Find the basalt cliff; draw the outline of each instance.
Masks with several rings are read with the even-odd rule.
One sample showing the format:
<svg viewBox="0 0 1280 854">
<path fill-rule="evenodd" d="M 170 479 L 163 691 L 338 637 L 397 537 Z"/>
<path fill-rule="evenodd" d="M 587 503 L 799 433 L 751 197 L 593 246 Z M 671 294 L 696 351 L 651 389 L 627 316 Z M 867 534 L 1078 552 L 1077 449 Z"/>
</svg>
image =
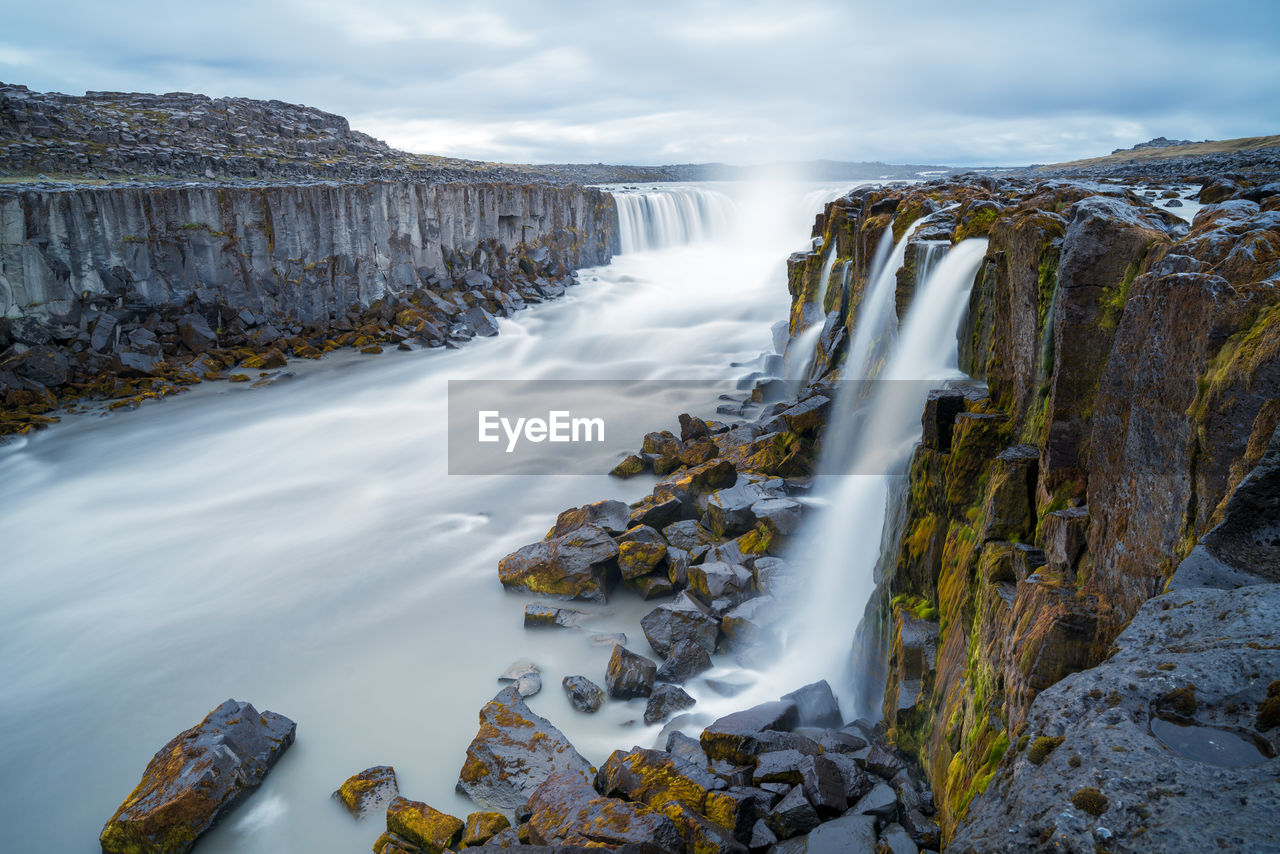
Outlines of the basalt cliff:
<svg viewBox="0 0 1280 854">
<path fill-rule="evenodd" d="M 464 172 L 396 159 L 402 154 L 348 128 L 344 119 L 293 105 L 191 96 L 44 96 L 9 87 L 0 90 L 0 172 L 27 173 L 40 165 L 75 172 L 77 179 L 53 181 L 31 175 L 0 184 L 0 434 L 25 432 L 55 420 L 58 407 L 105 401 L 111 406 L 131 406 L 208 379 L 269 382 L 291 357 L 314 358 L 342 346 L 374 354 L 387 345 L 409 348 L 455 345 L 471 336 L 497 334 L 496 318 L 564 292 L 577 268 L 606 263 L 617 245 L 617 211 L 608 193 L 538 174 L 497 170 Z M 171 174 L 185 172 L 200 180 L 176 181 Z M 137 178 L 135 171 L 170 175 Z"/>
<path fill-rule="evenodd" d="M 828 206 L 813 230 L 853 273 L 834 278 L 818 311 L 824 252 L 799 253 L 790 260 L 793 329 L 824 319 L 824 363 L 834 365 L 855 317 L 879 235 L 932 214 L 911 239 L 898 281 L 898 306 L 906 306 L 915 280 L 913 268 L 933 242 L 983 237 L 989 242 L 960 331 L 961 369 L 979 381 L 932 393 L 907 484 L 905 522 L 868 619 L 886 640 L 883 715 L 888 737 L 931 781 L 944 834 L 956 851 L 1266 849 L 1274 838 L 1279 660 L 1274 615 L 1280 600 L 1280 543 L 1275 522 L 1280 504 L 1280 186 L 1263 177 L 1208 181 L 1198 195 L 1207 205 L 1187 224 L 1119 182 L 976 178 L 909 188 L 860 190 Z"/>
</svg>

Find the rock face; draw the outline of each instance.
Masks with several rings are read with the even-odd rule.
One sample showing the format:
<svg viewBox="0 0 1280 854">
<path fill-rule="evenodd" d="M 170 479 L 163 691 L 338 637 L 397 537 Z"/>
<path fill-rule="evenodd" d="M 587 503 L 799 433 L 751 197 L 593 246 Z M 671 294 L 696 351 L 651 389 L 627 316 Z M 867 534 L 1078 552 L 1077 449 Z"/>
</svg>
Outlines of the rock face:
<svg viewBox="0 0 1280 854">
<path fill-rule="evenodd" d="M 524 703 L 515 687 L 503 690 L 480 711 L 480 730 L 468 747 L 457 787 L 478 803 L 497 809 L 514 809 L 522 805 L 542 782 L 556 772 L 566 772 L 589 780 L 595 769 L 577 752 L 560 731 L 545 719 L 532 713 Z"/>
<path fill-rule="evenodd" d="M 293 742 L 296 729 L 294 722 L 271 711 L 259 713 L 251 704 L 228 699 L 196 726 L 178 735 L 155 754 L 139 784 L 104 827 L 99 840 L 104 854 L 138 854 L 142 852 L 184 852 L 192 848 L 198 836 L 261 783 L 272 766 Z"/>
<path fill-rule="evenodd" d="M 503 280 L 518 272 L 518 261 L 545 247 L 566 270 L 607 262 L 615 232 L 616 211 L 607 195 L 597 190 L 540 186 L 369 183 L 167 188 L 68 188 L 53 192 L 3 190 L 0 199 L 0 317 L 21 314 L 78 324 L 83 309 L 101 300 L 153 307 L 193 302 L 207 309 L 225 305 L 227 321 L 243 308 L 256 315 L 305 323 L 330 320 L 351 308 L 472 270 Z"/>
<path fill-rule="evenodd" d="M 824 250 L 794 255 L 789 262 L 793 334 L 811 322 L 827 247 L 850 272 L 824 306 L 828 325 L 851 329 L 880 236 L 932 211 L 934 216 L 909 244 L 897 302 L 905 306 L 926 241 L 984 237 L 989 241 L 960 330 L 960 367 L 979 381 L 934 393 L 924 413 L 921 444 L 912 459 L 905 517 L 893 567 L 887 571 L 875 605 L 887 618 L 889 668 L 883 710 L 891 740 L 929 771 L 945 836 L 963 819 L 973 798 L 993 783 L 1002 757 L 1023 737 L 1035 697 L 1070 674 L 1097 665 L 1145 600 L 1161 592 L 1180 563 L 1174 587 L 1275 582 L 1274 524 L 1277 502 L 1269 478 L 1253 471 L 1266 456 L 1280 416 L 1280 263 L 1280 219 L 1272 179 L 1263 171 L 1212 184 L 1213 201 L 1189 225 L 1121 185 L 1027 178 L 966 177 L 916 188 L 862 188 L 829 205 L 814 227 Z"/>
<path fill-rule="evenodd" d="M 1093 851 L 1103 845 L 1116 851 L 1269 850 L 1274 847 L 1280 792 L 1274 783 L 1280 773 L 1280 731 L 1263 727 L 1271 683 L 1280 676 L 1280 585 L 1266 584 L 1231 591 L 1199 589 L 1173 591 L 1148 601 L 1116 641 L 1117 651 L 1103 665 L 1069 676 L 1040 694 L 1032 705 L 1026 733 L 1032 740 L 1051 739 L 1058 744 L 1046 753 L 1012 751 L 1000 765 L 989 788 L 972 803 L 968 820 L 959 827 L 950 850 L 966 852 L 1025 851 L 1038 846 L 1073 852 Z"/>
</svg>

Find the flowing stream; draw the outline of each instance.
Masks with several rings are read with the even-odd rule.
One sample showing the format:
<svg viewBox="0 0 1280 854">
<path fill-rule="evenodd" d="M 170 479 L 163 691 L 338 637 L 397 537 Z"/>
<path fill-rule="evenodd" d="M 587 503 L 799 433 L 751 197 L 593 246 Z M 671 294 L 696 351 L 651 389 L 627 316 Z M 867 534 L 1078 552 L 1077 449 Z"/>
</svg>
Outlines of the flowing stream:
<svg viewBox="0 0 1280 854">
<path fill-rule="evenodd" d="M 840 188 L 707 185 L 630 189 L 619 193 L 625 251 L 606 267 L 585 270 L 566 297 L 501 320 L 501 335 L 452 351 L 332 355 L 316 363 L 290 363 L 296 377 L 262 390 L 216 382 L 133 412 L 77 416 L 0 452 L 0 757 L 7 786 L 0 804 L 0 851 L 96 852 L 100 827 L 132 788 L 154 752 L 229 696 L 296 719 L 298 739 L 258 792 L 198 844 L 202 853 L 367 851 L 381 827 L 352 821 L 328 796 L 347 776 L 375 764 L 394 764 L 403 794 L 461 816 L 476 808 L 453 790 L 481 706 L 500 689 L 496 676 L 520 657 L 541 664 L 544 688 L 528 704 L 558 726 L 596 764 L 615 748 L 653 741 L 638 721 L 644 702 L 610 702 L 592 717 L 574 712 L 559 685 L 563 676 L 581 673 L 602 684 L 609 649 L 588 643 L 590 632 L 624 631 L 647 654 L 638 619 L 654 606 L 626 593 L 597 608 L 584 630 L 523 630 L 522 611 L 530 596 L 503 593 L 495 569 L 501 556 L 543 536 L 561 509 L 608 497 L 631 501 L 650 491 L 652 479 L 621 481 L 600 475 L 530 477 L 449 475 L 445 463 L 445 394 L 448 379 L 734 379 L 772 348 L 770 326 L 787 315 L 785 256 L 806 242 L 812 217 Z M 676 389 L 671 403 L 635 425 L 634 448 L 648 430 L 672 428 L 680 410 L 711 416 L 717 401 Z"/>
</svg>

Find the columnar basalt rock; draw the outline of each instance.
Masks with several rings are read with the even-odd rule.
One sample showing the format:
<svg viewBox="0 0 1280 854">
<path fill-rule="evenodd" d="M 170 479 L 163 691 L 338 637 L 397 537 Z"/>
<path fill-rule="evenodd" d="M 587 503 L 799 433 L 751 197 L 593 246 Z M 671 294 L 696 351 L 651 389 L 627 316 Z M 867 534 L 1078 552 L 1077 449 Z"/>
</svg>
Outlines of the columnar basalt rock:
<svg viewBox="0 0 1280 854">
<path fill-rule="evenodd" d="M 989 244 L 960 332 L 961 367 L 987 385 L 936 394 L 924 414 L 924 438 L 912 461 L 907 513 L 896 565 L 881 590 L 893 640 L 884 711 L 892 738 L 930 773 L 944 828 L 949 834 L 993 778 L 1005 753 L 1023 736 L 1034 698 L 1070 673 L 1095 665 L 1140 605 L 1159 590 L 1198 538 L 1223 519 L 1227 497 L 1264 453 L 1280 412 L 1280 351 L 1274 343 L 1280 296 L 1280 225 L 1264 181 L 1239 182 L 1188 226 L 1122 186 L 983 177 L 904 188 L 865 188 L 829 206 L 813 232 L 838 250 L 833 266 L 850 263 L 849 300 L 841 321 L 851 325 L 870 270 L 865 239 L 892 226 L 896 238 L 923 213 L 936 212 L 911 241 L 987 236 Z M 820 290 L 821 250 L 791 258 L 792 323 Z M 1245 198 L 1247 182 L 1262 198 Z"/>
</svg>

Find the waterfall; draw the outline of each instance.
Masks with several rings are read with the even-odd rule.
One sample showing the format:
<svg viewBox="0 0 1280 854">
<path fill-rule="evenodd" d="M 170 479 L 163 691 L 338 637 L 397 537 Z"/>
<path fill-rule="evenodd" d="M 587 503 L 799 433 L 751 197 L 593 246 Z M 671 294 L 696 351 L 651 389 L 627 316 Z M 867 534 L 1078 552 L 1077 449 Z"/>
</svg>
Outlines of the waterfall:
<svg viewBox="0 0 1280 854">
<path fill-rule="evenodd" d="M 952 248 L 934 267 L 914 297 L 901 330 L 866 401 L 839 399 L 852 410 L 833 414 L 832 427 L 856 413 L 860 416 L 857 429 L 841 434 L 851 447 L 844 452 L 826 452 L 819 473 L 845 476 L 825 478 L 825 508 L 798 540 L 808 547 L 788 559 L 804 568 L 806 591 L 787 631 L 785 659 L 766 680 L 775 691 L 825 678 L 831 682 L 846 718 L 876 713 L 869 707 L 875 686 L 860 685 L 849 667 L 855 633 L 864 609 L 873 592 L 892 496 L 898 493 L 920 433 L 920 417 L 929 390 L 948 380 L 963 377 L 957 366 L 957 329 L 967 297 L 986 249 L 986 240 L 967 240 Z M 873 301 L 889 302 L 902 258 L 899 245 L 882 268 L 859 313 L 859 324 L 882 309 Z M 846 377 L 862 379 L 851 372 L 861 358 L 865 370 L 877 331 L 870 329 L 851 347 Z"/>
<path fill-rule="evenodd" d="M 723 192 L 699 187 L 674 186 L 661 188 L 629 189 L 610 188 L 618 209 L 620 252 L 625 254 L 693 243 L 729 234 L 735 208 L 735 202 Z"/>
<path fill-rule="evenodd" d="M 815 301 L 817 305 L 825 310 L 826 295 L 829 288 L 829 282 L 836 260 L 836 247 L 834 241 L 827 253 L 821 272 Z"/>
</svg>

